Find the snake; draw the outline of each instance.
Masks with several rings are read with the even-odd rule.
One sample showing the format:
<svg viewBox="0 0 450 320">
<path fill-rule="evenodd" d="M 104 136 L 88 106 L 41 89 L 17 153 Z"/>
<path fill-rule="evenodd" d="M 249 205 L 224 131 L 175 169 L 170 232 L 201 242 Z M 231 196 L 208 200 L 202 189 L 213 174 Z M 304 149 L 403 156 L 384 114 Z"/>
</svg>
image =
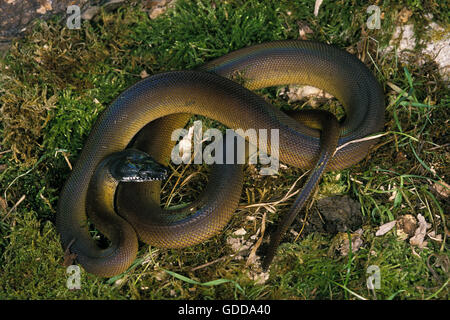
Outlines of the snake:
<svg viewBox="0 0 450 320">
<path fill-rule="evenodd" d="M 278 130 L 278 142 L 268 136 L 267 146 L 277 145 L 279 161 L 287 165 L 311 171 L 310 176 L 288 212 L 272 234 L 263 267 L 268 269 L 283 235 L 315 188 L 323 172 L 343 170 L 366 158 L 371 146 L 378 140 L 366 138 L 383 130 L 385 105 L 382 87 L 370 69 L 354 55 L 336 46 L 312 40 L 280 40 L 253 45 L 236 50 L 207 62 L 193 70 L 176 70 L 154 74 L 137 82 L 119 95 L 98 117 L 91 130 L 70 174 L 62 188 L 57 205 L 56 226 L 63 248 L 74 254 L 76 261 L 89 273 L 103 277 L 111 277 L 125 272 L 137 258 L 139 241 L 161 248 L 183 248 L 201 243 L 220 233 L 227 224 L 239 205 L 244 179 L 243 164 L 214 163 L 205 189 L 197 200 L 180 209 L 171 210 L 163 207 L 160 202 L 161 186 L 167 174 L 175 142 L 172 135 L 175 129 L 185 127 L 192 115 L 199 115 L 214 120 L 231 129 Z M 314 86 L 331 94 L 342 104 L 346 115 L 339 122 L 331 112 L 318 109 L 286 113 L 273 106 L 254 91 L 260 89 L 294 84 Z M 108 238 L 108 244 L 102 244 L 92 236 L 92 225 Z M 224 148 L 224 155 L 231 150 Z"/>
</svg>

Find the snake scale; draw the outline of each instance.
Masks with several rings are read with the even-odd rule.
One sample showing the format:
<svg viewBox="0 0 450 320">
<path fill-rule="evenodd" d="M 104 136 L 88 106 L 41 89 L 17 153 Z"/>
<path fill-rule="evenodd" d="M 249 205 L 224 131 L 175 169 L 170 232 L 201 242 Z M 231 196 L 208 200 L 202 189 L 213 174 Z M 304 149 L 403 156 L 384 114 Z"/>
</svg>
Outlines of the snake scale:
<svg viewBox="0 0 450 320">
<path fill-rule="evenodd" d="M 361 139 L 382 130 L 384 121 L 384 97 L 381 87 L 369 69 L 354 56 L 334 46 L 312 41 L 285 40 L 259 44 L 238 50 L 206 63 L 196 70 L 172 71 L 153 75 L 138 82 L 122 93 L 98 118 L 90 133 L 78 159 L 61 192 L 57 208 L 56 225 L 64 249 L 69 249 L 86 271 L 99 276 L 109 277 L 125 272 L 136 258 L 139 239 L 154 246 L 168 248 L 180 248 L 200 243 L 220 232 L 236 210 L 242 190 L 243 176 L 242 165 L 214 164 L 205 190 L 198 200 L 179 212 L 192 212 L 188 217 L 176 219 L 160 206 L 160 193 L 163 168 L 169 163 L 172 148 L 171 135 L 175 129 L 184 127 L 191 116 L 195 114 L 213 119 L 232 129 L 279 129 L 279 160 L 286 164 L 305 169 L 313 169 L 308 181 L 289 212 L 272 236 L 264 267 L 270 264 L 282 235 L 316 185 L 323 171 L 344 169 L 362 160 L 375 140 Z M 251 90 L 290 84 L 306 84 L 322 89 L 336 97 L 343 105 L 347 116 L 340 123 L 326 112 L 307 111 L 297 116 L 291 116 L 272 106 Z M 158 166 L 160 177 L 146 177 L 139 183 L 120 183 L 114 176 L 114 169 L 108 167 L 114 162 L 133 162 L 133 156 L 125 155 L 122 160 L 115 161 L 126 148 L 144 152 L 156 162 L 148 166 Z M 107 248 L 99 247 L 88 229 L 89 221 L 111 241 Z M 235 81 L 237 75 L 245 81 Z"/>
</svg>

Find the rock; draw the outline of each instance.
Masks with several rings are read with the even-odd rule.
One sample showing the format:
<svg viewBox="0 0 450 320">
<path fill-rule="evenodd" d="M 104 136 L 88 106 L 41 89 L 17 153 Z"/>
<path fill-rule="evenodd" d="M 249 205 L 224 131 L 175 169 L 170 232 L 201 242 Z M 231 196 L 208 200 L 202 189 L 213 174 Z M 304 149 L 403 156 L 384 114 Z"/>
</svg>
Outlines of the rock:
<svg viewBox="0 0 450 320">
<path fill-rule="evenodd" d="M 92 20 L 96 15 L 100 13 L 101 7 L 97 6 L 93 6 L 88 8 L 81 14 L 81 19 L 84 20 Z"/>
<path fill-rule="evenodd" d="M 420 51 L 414 51 L 417 43 L 414 33 L 414 24 L 405 24 L 396 27 L 392 38 L 389 43 L 389 46 L 380 51 L 383 55 L 393 51 L 395 46 L 399 61 L 404 62 L 411 56 L 411 51 L 413 51 L 413 56 L 417 59 L 416 63 L 420 65 L 424 65 L 426 55 L 437 64 L 439 73 L 440 73 L 444 81 L 448 81 L 450 78 L 450 56 L 448 53 L 450 50 L 450 33 L 449 29 L 439 25 L 434 22 L 430 22 L 426 28 L 426 32 L 427 36 L 430 40 L 419 42 L 424 48 Z"/>
</svg>

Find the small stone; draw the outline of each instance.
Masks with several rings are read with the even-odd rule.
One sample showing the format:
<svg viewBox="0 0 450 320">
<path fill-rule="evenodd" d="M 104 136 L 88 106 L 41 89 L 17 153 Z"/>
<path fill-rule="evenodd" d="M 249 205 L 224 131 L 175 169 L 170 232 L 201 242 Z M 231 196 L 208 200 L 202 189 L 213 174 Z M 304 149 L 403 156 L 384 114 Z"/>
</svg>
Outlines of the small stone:
<svg viewBox="0 0 450 320">
<path fill-rule="evenodd" d="M 140 72 L 140 76 L 142 80 L 143 79 L 149 76 L 149 74 L 145 71 L 147 70 L 143 70 Z"/>
<path fill-rule="evenodd" d="M 98 14 L 99 14 L 101 8 L 98 6 L 93 6 L 89 8 L 81 14 L 81 19 L 86 20 L 91 20 Z"/>
<path fill-rule="evenodd" d="M 239 228 L 241 229 L 236 230 L 233 234 L 237 236 L 242 236 L 246 234 L 247 233 L 244 228 Z"/>
</svg>

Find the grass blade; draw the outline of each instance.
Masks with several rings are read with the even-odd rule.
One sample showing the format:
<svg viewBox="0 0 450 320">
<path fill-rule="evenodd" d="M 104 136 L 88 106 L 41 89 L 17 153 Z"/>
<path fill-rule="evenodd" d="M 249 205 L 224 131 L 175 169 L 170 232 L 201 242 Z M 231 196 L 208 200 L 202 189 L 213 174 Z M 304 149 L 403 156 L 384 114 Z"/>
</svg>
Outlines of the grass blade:
<svg viewBox="0 0 450 320">
<path fill-rule="evenodd" d="M 174 277 L 185 282 L 196 285 L 209 286 L 214 286 L 219 285 L 230 282 L 233 283 L 236 288 L 243 293 L 245 293 L 243 289 L 236 281 L 228 279 L 218 279 L 202 283 L 198 281 L 194 280 L 182 275 L 175 272 L 164 269 L 163 269 L 165 272 Z"/>
</svg>

